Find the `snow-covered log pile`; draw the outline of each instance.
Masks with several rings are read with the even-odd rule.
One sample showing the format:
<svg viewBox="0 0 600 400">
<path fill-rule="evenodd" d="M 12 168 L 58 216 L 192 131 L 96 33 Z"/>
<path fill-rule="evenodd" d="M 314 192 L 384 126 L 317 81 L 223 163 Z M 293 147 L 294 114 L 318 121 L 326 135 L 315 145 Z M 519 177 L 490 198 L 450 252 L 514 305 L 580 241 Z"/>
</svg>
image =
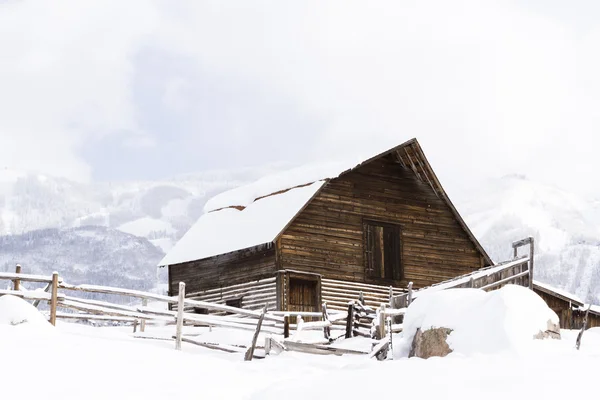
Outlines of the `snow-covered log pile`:
<svg viewBox="0 0 600 400">
<path fill-rule="evenodd" d="M 508 285 L 498 290 L 489 292 L 478 289 L 450 289 L 420 296 L 408 309 L 404 321 L 404 336 L 401 348 L 402 356 L 408 355 L 426 358 L 433 356 L 444 356 L 451 352 L 464 354 L 491 353 L 516 350 L 530 345 L 532 340 L 544 338 L 560 338 L 559 318 L 536 293 L 526 288 L 514 285 Z"/>
</svg>

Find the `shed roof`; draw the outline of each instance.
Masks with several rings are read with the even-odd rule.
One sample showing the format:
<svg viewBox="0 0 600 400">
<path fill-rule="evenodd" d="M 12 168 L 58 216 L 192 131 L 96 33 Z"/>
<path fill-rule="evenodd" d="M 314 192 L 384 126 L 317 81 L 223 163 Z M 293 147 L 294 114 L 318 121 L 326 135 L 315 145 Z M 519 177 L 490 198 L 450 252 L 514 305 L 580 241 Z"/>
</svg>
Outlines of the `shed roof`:
<svg viewBox="0 0 600 400">
<path fill-rule="evenodd" d="M 484 257 L 487 264 L 492 265 L 492 261 L 466 224 L 448 197 L 431 167 L 416 139 L 412 139 L 397 146 L 365 159 L 351 159 L 346 161 L 311 164 L 268 176 L 250 184 L 219 194 L 206 203 L 203 214 L 196 223 L 161 261 L 158 266 L 172 265 L 211 257 L 268 243 L 274 242 L 285 229 L 310 201 L 328 182 L 375 160 L 392 154 L 399 163 L 413 172 L 418 179 L 430 186 L 437 196 L 444 200 L 461 226 Z"/>
<path fill-rule="evenodd" d="M 534 288 L 540 291 L 556 297 L 571 303 L 576 306 L 582 306 L 586 303 L 578 296 L 574 294 L 545 283 L 543 283 L 534 279 L 533 284 Z"/>
</svg>

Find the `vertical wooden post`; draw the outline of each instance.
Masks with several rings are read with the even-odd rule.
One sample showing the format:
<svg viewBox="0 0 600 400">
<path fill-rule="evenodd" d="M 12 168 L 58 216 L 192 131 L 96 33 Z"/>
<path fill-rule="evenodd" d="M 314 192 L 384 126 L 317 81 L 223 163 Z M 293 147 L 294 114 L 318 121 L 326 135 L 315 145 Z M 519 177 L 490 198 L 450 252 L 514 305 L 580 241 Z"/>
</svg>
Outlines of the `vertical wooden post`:
<svg viewBox="0 0 600 400">
<path fill-rule="evenodd" d="M 516 259 L 518 255 L 518 249 L 517 247 L 513 247 L 513 259 Z"/>
<path fill-rule="evenodd" d="M 144 319 L 142 319 L 140 323 L 140 332 L 145 332 L 146 320 Z M 145 297 L 142 301 L 142 306 L 145 307 L 147 306 L 148 302 L 148 301 Z"/>
<path fill-rule="evenodd" d="M 393 360 L 393 343 L 392 339 L 393 335 L 392 326 L 392 320 L 389 316 L 387 319 L 388 329 L 389 340 L 388 353 L 388 359 Z"/>
<path fill-rule="evenodd" d="M 252 361 L 257 341 L 267 309 L 267 305 L 265 305 L 262 310 L 261 314 L 259 318 L 255 332 L 252 341 L 250 348 L 246 351 L 244 359 L 246 361 Z"/>
<path fill-rule="evenodd" d="M 394 295 L 393 288 L 391 285 L 389 288 L 389 306 L 390 308 L 394 308 Z"/>
<path fill-rule="evenodd" d="M 13 290 L 18 291 L 20 290 L 20 279 L 15 279 L 13 282 Z M 22 266 L 19 264 L 16 265 L 16 271 L 15 269 L 16 274 L 21 274 Z"/>
<path fill-rule="evenodd" d="M 412 303 L 413 291 L 412 286 L 413 288 L 413 282 L 409 282 L 408 285 L 408 293 L 407 304 L 407 308 Z"/>
<path fill-rule="evenodd" d="M 177 312 L 176 331 L 176 350 L 181 350 L 181 345 L 183 322 L 184 305 L 185 295 L 185 282 L 179 282 L 178 306 Z"/>
<path fill-rule="evenodd" d="M 583 320 L 583 324 L 581 329 L 577 337 L 576 342 L 576 349 L 579 350 L 583 334 L 586 329 L 589 312 L 591 308 L 591 304 L 590 304 L 587 309 Z"/>
<path fill-rule="evenodd" d="M 138 320 L 136 318 L 133 323 L 133 333 L 136 333 L 137 331 Z"/>
<path fill-rule="evenodd" d="M 380 340 L 386 337 L 386 325 L 385 310 L 385 306 L 386 305 L 382 304 L 380 305 L 378 318 L 379 316 L 378 324 L 377 335 L 376 339 Z"/>
<path fill-rule="evenodd" d="M 290 333 L 289 320 L 289 315 L 285 315 L 284 318 L 284 338 L 289 338 Z"/>
<path fill-rule="evenodd" d="M 327 305 L 325 301 L 322 304 L 322 317 L 324 322 L 328 322 L 329 320 L 327 309 Z M 326 326 L 324 329 L 323 334 L 324 332 L 324 338 L 329 341 L 331 341 L 331 331 L 330 327 Z"/>
<path fill-rule="evenodd" d="M 354 314 L 354 305 L 352 301 L 350 301 L 348 305 L 348 313 L 346 323 L 346 329 L 345 338 L 347 339 L 352 337 L 353 336 Z"/>
<path fill-rule="evenodd" d="M 50 313 L 50 323 L 55 326 L 56 324 L 57 301 L 58 289 L 58 273 L 53 271 L 52 278 L 51 290 Z"/>
<path fill-rule="evenodd" d="M 529 259 L 530 257 L 529 264 L 529 287 L 532 291 L 533 290 L 534 270 L 534 238 L 530 236 L 530 250 Z"/>
<path fill-rule="evenodd" d="M 363 291 L 360 291 L 359 294 L 359 300 L 358 300 L 361 305 L 365 305 L 365 303 Z"/>
</svg>

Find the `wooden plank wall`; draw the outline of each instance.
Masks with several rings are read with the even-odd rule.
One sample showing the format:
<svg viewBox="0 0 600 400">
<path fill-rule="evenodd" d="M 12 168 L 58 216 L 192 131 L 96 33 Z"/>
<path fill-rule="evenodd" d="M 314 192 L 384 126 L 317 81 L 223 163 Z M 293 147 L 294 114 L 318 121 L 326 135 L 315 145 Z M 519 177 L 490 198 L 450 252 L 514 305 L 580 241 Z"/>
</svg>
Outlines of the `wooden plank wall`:
<svg viewBox="0 0 600 400">
<path fill-rule="evenodd" d="M 279 245 L 281 268 L 320 273 L 326 278 L 401 287 L 405 287 L 410 280 L 416 289 L 471 272 L 483 266 L 483 258 L 444 201 L 438 197 L 429 185 L 417 179 L 413 172 L 397 163 L 391 155 L 375 161 L 332 181 L 322 190 L 285 231 L 281 238 Z M 402 231 L 402 260 L 405 276 L 400 280 L 389 280 L 365 277 L 365 271 L 363 219 L 399 224 Z"/>
<path fill-rule="evenodd" d="M 576 329 L 573 318 L 573 313 L 572 306 L 570 302 L 558 297 L 549 294 L 543 291 L 534 288 L 535 293 L 539 295 L 554 312 L 558 315 L 560 322 L 560 327 L 563 329 Z"/>
<path fill-rule="evenodd" d="M 275 250 L 273 246 L 269 248 L 263 246 L 239 251 L 202 260 L 169 266 L 169 295 L 174 296 L 178 294 L 178 282 L 186 282 L 186 296 L 190 297 L 204 290 L 227 287 L 233 285 L 254 281 L 275 276 L 276 271 Z"/>
<path fill-rule="evenodd" d="M 379 307 L 382 303 L 389 304 L 390 286 L 373 285 L 329 279 L 321 279 L 322 295 L 322 300 L 327 303 L 328 309 L 332 309 L 346 311 L 348 307 L 348 302 L 358 300 L 361 291 L 365 300 L 365 304 L 375 309 Z M 396 287 L 392 288 L 394 297 L 403 293 L 407 290 L 406 289 Z"/>
<path fill-rule="evenodd" d="M 276 277 L 263 279 L 246 283 L 227 286 L 214 289 L 209 289 L 190 294 L 188 297 L 194 300 L 198 300 L 221 304 L 226 304 L 227 300 L 241 299 L 241 308 L 253 310 L 261 310 L 266 303 L 268 310 L 276 310 L 277 291 L 276 288 Z M 185 311 L 194 312 L 191 308 Z"/>
</svg>

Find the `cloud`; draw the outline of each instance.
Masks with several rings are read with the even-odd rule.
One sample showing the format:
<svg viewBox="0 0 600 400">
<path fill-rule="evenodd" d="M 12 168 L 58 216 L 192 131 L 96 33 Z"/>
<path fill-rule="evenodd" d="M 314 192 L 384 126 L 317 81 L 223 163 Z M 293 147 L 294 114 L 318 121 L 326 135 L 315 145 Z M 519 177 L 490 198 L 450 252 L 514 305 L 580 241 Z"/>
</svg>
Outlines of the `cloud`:
<svg viewBox="0 0 600 400">
<path fill-rule="evenodd" d="M 12 3 L 0 6 L 0 50 L 12 60 L 0 67 L 0 112 L 0 159 L 9 166 L 36 167 L 86 179 L 91 170 L 77 149 L 112 134 L 111 142 L 135 145 L 139 163 L 146 159 L 148 169 L 170 165 L 193 170 L 223 162 L 232 167 L 283 160 L 300 161 L 330 157 L 332 153 L 366 152 L 418 137 L 443 182 L 457 188 L 469 181 L 516 172 L 578 190 L 588 190 L 586 171 L 595 171 L 600 166 L 594 151 L 600 144 L 596 131 L 600 123 L 600 55 L 600 30 L 593 22 L 600 9 L 593 3 L 578 3 L 579 12 L 563 12 L 564 6 L 522 6 L 512 2 L 448 1 L 252 1 L 189 1 L 175 2 L 117 1 L 41 3 Z M 97 156 L 92 168 L 104 168 Z M 139 54 L 157 54 L 153 60 Z M 121 169 L 127 168 L 125 155 Z"/>
<path fill-rule="evenodd" d="M 4 167 L 42 171 L 81 180 L 89 179 L 90 168 L 79 155 L 78 149 L 88 141 L 116 132 L 136 132 L 135 107 L 131 100 L 132 56 L 157 21 L 153 9 L 145 6 L 144 1 L 131 1 L 126 8 L 118 1 L 86 2 L 69 0 L 53 2 L 12 2 L 0 5 L 0 51 L 5 62 L 0 63 L 0 165 Z"/>
<path fill-rule="evenodd" d="M 332 150 L 349 151 L 394 144 L 411 137 L 419 137 L 443 178 L 455 181 L 522 171 L 543 180 L 577 181 L 565 165 L 593 167 L 595 161 L 580 158 L 600 143 L 596 136 L 599 104 L 596 50 L 600 45 L 596 31 L 579 31 L 577 25 L 560 19 L 560 15 L 544 15 L 538 10 L 522 8 L 512 3 L 468 1 L 422 1 L 388 2 L 319 1 L 315 2 L 221 2 L 195 2 L 160 25 L 160 42 L 172 51 L 194 59 L 205 68 L 255 83 L 268 90 L 293 99 L 306 114 L 325 121 L 326 130 L 306 133 L 305 140 L 312 144 L 314 158 L 328 156 Z"/>
</svg>

